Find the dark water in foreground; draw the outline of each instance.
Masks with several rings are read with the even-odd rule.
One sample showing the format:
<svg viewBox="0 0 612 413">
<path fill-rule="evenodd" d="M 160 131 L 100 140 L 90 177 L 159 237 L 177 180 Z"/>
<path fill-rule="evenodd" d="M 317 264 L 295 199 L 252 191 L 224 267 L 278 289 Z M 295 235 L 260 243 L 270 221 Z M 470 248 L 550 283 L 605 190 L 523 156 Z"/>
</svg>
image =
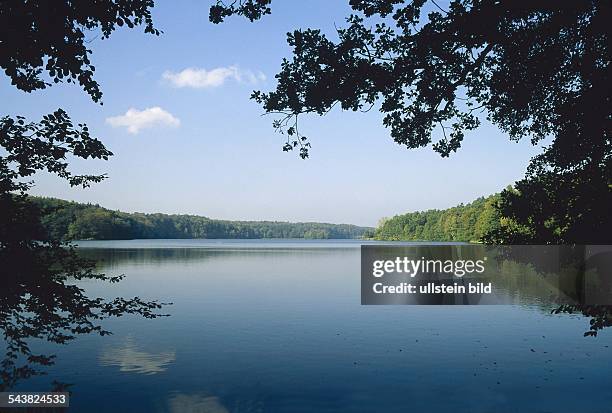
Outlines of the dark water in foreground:
<svg viewBox="0 0 612 413">
<path fill-rule="evenodd" d="M 104 260 L 100 270 L 110 274 L 126 274 L 125 280 L 115 285 L 93 282 L 82 283 L 91 294 L 106 297 L 133 296 L 174 302 L 167 310 L 172 317 L 150 320 L 129 316 L 104 322 L 112 337 L 85 336 L 66 346 L 39 345 L 34 349 L 56 353 L 58 362 L 43 376 L 21 383 L 19 390 L 47 390 L 52 379 L 73 384 L 70 412 L 293 412 L 612 412 L 612 331 L 604 330 L 595 338 L 584 338 L 589 320 L 580 316 L 550 315 L 550 305 L 531 291 L 514 291 L 515 306 L 360 306 L 359 242 L 160 240 L 152 241 L 82 242 L 83 255 Z"/>
</svg>

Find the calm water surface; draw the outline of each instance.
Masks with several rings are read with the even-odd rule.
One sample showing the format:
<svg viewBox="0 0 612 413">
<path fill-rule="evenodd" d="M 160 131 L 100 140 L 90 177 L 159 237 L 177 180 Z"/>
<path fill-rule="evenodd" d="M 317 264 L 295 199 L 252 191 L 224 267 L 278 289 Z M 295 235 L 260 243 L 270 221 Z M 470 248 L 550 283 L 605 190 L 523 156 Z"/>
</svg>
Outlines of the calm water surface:
<svg viewBox="0 0 612 413">
<path fill-rule="evenodd" d="M 612 412 L 612 331 L 604 330 L 595 338 L 583 338 L 589 320 L 579 316 L 550 315 L 550 306 L 532 294 L 516 294 L 516 306 L 360 306 L 360 241 L 137 240 L 80 242 L 82 254 L 101 260 L 100 269 L 109 274 L 126 274 L 124 281 L 114 285 L 89 281 L 81 284 L 90 294 L 104 297 L 131 296 L 174 302 L 166 310 L 172 316 L 152 321 L 130 316 L 104 322 L 114 334 L 110 337 L 83 336 L 65 347 L 40 343 L 36 349 L 57 354 L 56 365 L 47 369 L 48 375 L 21 383 L 20 390 L 47 390 L 52 379 L 73 384 L 70 411 L 83 412 L 430 412 Z"/>
</svg>

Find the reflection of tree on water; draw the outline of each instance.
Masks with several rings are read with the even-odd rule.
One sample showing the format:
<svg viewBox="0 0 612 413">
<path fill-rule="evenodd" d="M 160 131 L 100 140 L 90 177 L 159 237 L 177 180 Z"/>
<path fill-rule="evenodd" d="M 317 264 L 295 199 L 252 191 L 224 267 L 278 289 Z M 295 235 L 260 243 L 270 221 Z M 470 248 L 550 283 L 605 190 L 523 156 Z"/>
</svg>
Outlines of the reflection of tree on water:
<svg viewBox="0 0 612 413">
<path fill-rule="evenodd" d="M 522 275 L 536 275 L 529 277 L 522 277 L 536 280 L 541 284 L 554 285 L 556 291 L 562 294 L 567 301 L 561 300 L 557 297 L 553 297 L 548 304 L 558 304 L 551 312 L 555 314 L 580 314 L 590 318 L 590 330 L 584 333 L 585 336 L 596 336 L 601 329 L 612 326 L 612 250 L 610 246 L 562 245 L 564 246 L 549 246 L 542 248 L 535 246 L 517 246 L 495 247 L 496 252 L 505 264 L 516 265 Z M 501 271 L 504 277 L 513 272 Z M 523 289 L 530 286 L 524 284 Z"/>
<path fill-rule="evenodd" d="M 400 257 L 421 264 L 417 277 L 410 276 L 410 284 L 419 288 L 424 288 L 425 294 L 397 294 L 393 299 L 395 304 L 506 304 L 526 306 L 548 313 L 578 313 L 591 318 L 590 329 L 584 336 L 596 336 L 598 331 L 605 327 L 612 326 L 612 246 L 600 245 L 512 245 L 451 244 L 445 245 L 377 246 L 365 249 L 362 257 L 370 266 L 373 261 L 394 261 Z M 484 294 L 480 291 L 447 293 L 428 289 L 431 284 L 465 287 L 491 284 L 493 294 Z M 459 274 L 454 269 L 443 269 L 443 263 L 459 263 L 462 267 L 472 263 L 483 262 L 483 269 Z M 394 286 L 407 281 L 406 269 L 387 273 L 387 284 Z M 378 298 L 366 297 L 372 303 L 389 305 L 392 301 L 374 301 Z M 369 291 L 371 285 L 362 283 L 362 291 Z"/>
<path fill-rule="evenodd" d="M 105 270 L 112 269 L 118 269 L 125 264 L 143 263 L 160 265 L 179 262 L 192 265 L 199 265 L 204 262 L 214 260 L 224 260 L 230 257 L 234 258 L 238 257 L 248 260 L 255 254 L 259 257 L 273 259 L 280 253 L 300 254 L 310 256 L 314 254 L 321 255 L 325 254 L 336 255 L 341 252 L 347 254 L 351 254 L 355 251 L 354 247 L 343 248 L 335 247 L 331 250 L 327 248 L 292 247 L 288 248 L 274 246 L 266 248 L 254 247 L 246 247 L 238 248 L 233 246 L 220 248 L 182 248 L 168 247 L 138 248 L 128 247 L 114 248 L 97 247 L 91 248 L 79 245 L 79 256 L 98 262 L 99 266 Z"/>
<path fill-rule="evenodd" d="M 591 246 L 585 257 L 580 269 L 581 277 L 577 279 L 577 288 L 580 299 L 578 303 L 563 305 L 552 312 L 557 313 L 578 313 L 590 318 L 590 330 L 584 333 L 585 336 L 596 336 L 601 329 L 612 326 L 612 303 L 610 299 L 612 296 L 612 251 L 609 246 Z"/>
<path fill-rule="evenodd" d="M 99 323 L 102 319 L 129 314 L 138 314 L 147 318 L 157 317 L 162 304 L 143 300 L 137 297 L 131 299 L 117 298 L 109 301 L 89 297 L 74 283 L 85 278 L 117 283 L 122 278 L 96 273 L 94 262 L 79 257 L 74 250 L 59 242 L 48 239 L 41 224 L 40 211 L 28 200 L 26 192 L 32 184 L 24 181 L 38 170 L 45 170 L 69 181 L 71 185 L 87 186 L 104 178 L 100 175 L 72 175 L 64 158 L 69 155 L 106 159 L 112 154 L 96 139 L 91 137 L 85 124 L 74 127 L 66 112 L 59 110 L 37 123 L 27 123 L 21 118 L 0 118 L 0 144 L 6 152 L 0 159 L 0 321 L 5 347 L 4 358 L 0 364 L 0 390 L 12 388 L 19 380 L 41 373 L 37 367 L 53 364 L 53 356 L 33 353 L 30 348 L 31 340 L 40 339 L 59 344 L 65 344 L 80 334 L 95 333 L 102 335 L 109 334 Z"/>
<path fill-rule="evenodd" d="M 109 334 L 99 323 L 102 319 L 130 314 L 138 314 L 147 318 L 155 318 L 162 304 L 154 301 L 146 301 L 139 298 L 106 300 L 88 297 L 73 281 L 84 279 L 94 279 L 112 282 L 118 282 L 120 278 L 93 272 L 94 263 L 78 257 L 74 250 L 56 243 L 44 243 L 23 242 L 14 244 L 4 244 L 0 251 L 0 267 L 2 271 L 2 288 L 0 294 L 0 326 L 7 349 L 0 367 L 0 389 L 10 389 L 18 380 L 42 373 L 35 367 L 53 364 L 53 356 L 32 353 L 28 342 L 33 339 L 43 339 L 53 343 L 66 344 L 80 334 L 96 333 L 102 335 Z"/>
</svg>

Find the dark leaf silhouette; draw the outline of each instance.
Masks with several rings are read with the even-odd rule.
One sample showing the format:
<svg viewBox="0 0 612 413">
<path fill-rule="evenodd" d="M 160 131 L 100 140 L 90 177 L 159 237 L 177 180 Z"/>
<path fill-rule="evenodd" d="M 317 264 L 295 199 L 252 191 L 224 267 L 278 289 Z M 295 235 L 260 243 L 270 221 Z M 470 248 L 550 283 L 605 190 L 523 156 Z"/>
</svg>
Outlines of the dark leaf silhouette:
<svg viewBox="0 0 612 413">
<path fill-rule="evenodd" d="M 50 85 L 49 81 L 56 83 L 65 81 L 80 84 L 95 102 L 100 102 L 102 95 L 99 85 L 93 78 L 95 68 L 90 59 L 91 51 L 86 45 L 94 37 L 108 38 L 116 28 L 125 25 L 132 28 L 143 24 L 145 33 L 157 34 L 161 33 L 154 27 L 151 15 L 151 9 L 154 5 L 154 0 L 132 0 L 70 1 L 36 1 L 14 0 L 2 2 L 0 6 L 0 66 L 11 79 L 13 85 L 19 89 L 28 92 L 45 88 Z"/>
<path fill-rule="evenodd" d="M 282 60 L 275 90 L 269 92 L 255 91 L 251 98 L 261 104 L 266 113 L 281 116 L 273 122 L 274 129 L 288 134 L 282 150 L 289 151 L 297 147 L 302 158 L 308 157 L 310 147 L 297 129 L 300 114 L 324 115 L 335 107 L 353 111 L 367 111 L 376 106 L 382 114 L 382 122 L 397 143 L 408 148 L 430 147 L 444 158 L 458 150 L 468 131 L 477 128 L 485 117 L 516 141 L 526 137 L 536 146 L 552 139 L 541 154 L 532 159 L 524 179 L 501 195 L 499 210 L 508 224 L 486 235 L 484 241 L 500 243 L 604 243 L 612 241 L 612 220 L 608 210 L 612 200 L 612 139 L 610 135 L 610 45 L 608 22 L 612 20 L 612 7 L 609 2 L 588 1 L 565 4 L 535 1 L 518 5 L 511 2 L 453 0 L 445 9 L 435 2 L 424 0 L 350 0 L 353 12 L 333 38 L 316 29 L 301 29 L 288 33 L 287 41 L 293 50 L 293 57 Z M 269 2 L 249 2 L 259 12 L 250 14 L 250 21 L 269 13 Z M 221 8 L 224 17 L 245 13 L 233 5 Z"/>
<path fill-rule="evenodd" d="M 0 146 L 6 151 L 0 159 L 0 275 L 2 286 L 0 293 L 0 326 L 5 344 L 5 354 L 0 366 L 0 389 L 10 389 L 20 380 L 42 372 L 35 367 L 53 364 L 54 356 L 31 353 L 29 342 L 33 339 L 43 339 L 53 343 L 66 344 L 80 334 L 96 333 L 102 335 L 109 334 L 99 323 L 105 318 L 133 314 L 149 318 L 157 317 L 162 304 L 155 301 L 147 301 L 137 297 L 131 299 L 117 298 L 111 301 L 88 297 L 77 284 L 78 280 L 89 279 L 112 282 L 118 282 L 122 276 L 109 276 L 95 272 L 95 262 L 80 258 L 71 246 L 49 237 L 42 224 L 40 211 L 24 192 L 32 185 L 26 179 L 38 171 L 44 170 L 65 179 L 72 185 L 86 186 L 104 179 L 105 175 L 74 175 L 68 168 L 67 157 L 108 159 L 111 154 L 97 138 L 92 138 L 86 125 L 74 126 L 65 112 L 60 109 L 37 122 L 28 123 L 21 117 L 0 119 Z"/>
</svg>

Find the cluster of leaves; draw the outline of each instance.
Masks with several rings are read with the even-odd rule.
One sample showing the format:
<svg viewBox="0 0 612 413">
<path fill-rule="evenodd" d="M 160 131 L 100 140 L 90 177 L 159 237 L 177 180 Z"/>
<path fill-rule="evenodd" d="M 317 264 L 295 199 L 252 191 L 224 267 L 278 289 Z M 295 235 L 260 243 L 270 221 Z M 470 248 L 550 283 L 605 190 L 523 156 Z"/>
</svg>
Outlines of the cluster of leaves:
<svg viewBox="0 0 612 413">
<path fill-rule="evenodd" d="M 46 116 L 39 122 L 26 123 L 25 118 L 18 116 L 14 119 L 7 116 L 0 119 L 0 146 L 8 153 L 0 159 L 1 164 L 0 175 L 7 178 L 14 177 L 24 178 L 29 177 L 37 171 L 45 170 L 67 180 L 73 186 L 80 186 L 87 187 L 92 183 L 99 182 L 104 179 L 104 175 L 74 175 L 69 171 L 67 157 L 70 155 L 85 159 L 89 158 L 106 160 L 113 155 L 102 143 L 99 139 L 91 137 L 88 127 L 84 124 L 79 124 L 75 127 L 65 110 L 60 109 Z M 4 179 L 5 185 L 4 190 L 27 189 L 23 185 L 11 188 L 9 183 L 13 179 Z"/>
<path fill-rule="evenodd" d="M 243 16 L 252 21 L 260 19 L 264 15 L 272 13 L 269 4 L 270 6 L 271 0 L 236 0 L 228 4 L 219 0 L 215 4 L 210 7 L 209 14 L 209 21 L 216 24 L 223 22 L 225 18 L 234 15 L 238 15 Z"/>
<path fill-rule="evenodd" d="M 153 25 L 151 10 L 154 5 L 154 0 L 122 0 L 72 1 L 65 0 L 48 1 L 13 0 L 4 2 L 0 8 L 0 66 L 18 89 L 28 92 L 45 88 L 51 84 L 41 76 L 45 72 L 54 83 L 65 81 L 79 83 L 95 102 L 101 101 L 102 95 L 99 85 L 93 78 L 95 68 L 90 59 L 91 51 L 87 47 L 88 40 L 85 33 L 108 38 L 116 28 L 125 25 L 131 28 L 144 24 L 144 32 L 156 35 L 160 33 Z"/>
<path fill-rule="evenodd" d="M 612 152 L 609 147 L 605 152 L 599 152 L 597 156 L 602 155 L 607 158 L 604 162 L 586 163 L 582 166 L 562 171 L 549 170 L 538 173 L 529 173 L 526 177 L 515 184 L 515 188 L 503 191 L 500 195 L 499 211 L 512 224 L 498 228 L 485 235 L 484 240 L 489 243 L 528 244 L 609 244 L 612 239 L 612 221 L 610 213 L 612 202 L 612 164 L 610 156 Z M 539 161 L 537 156 L 533 164 Z"/>
<path fill-rule="evenodd" d="M 492 1 L 451 1 L 448 10 L 437 8 L 425 15 L 425 0 L 410 1 L 352 0 L 350 5 L 357 13 L 346 18 L 348 26 L 337 30 L 338 40 L 334 41 L 317 29 L 297 30 L 288 34 L 287 41 L 293 49 L 293 58 L 282 62 L 276 90 L 269 93 L 255 92 L 253 97 L 269 113 L 280 113 L 291 116 L 307 113 L 324 114 L 337 104 L 346 110 L 365 110 L 381 99 L 380 109 L 395 141 L 410 148 L 429 145 L 434 127 L 439 127 L 441 137 L 432 147 L 444 157 L 459 148 L 465 132 L 480 125 L 474 110 L 485 109 L 490 119 L 516 139 L 529 135 L 535 143 L 556 130 L 556 122 L 563 114 L 553 112 L 566 102 L 568 94 L 584 86 L 584 67 L 579 66 L 591 55 L 595 67 L 601 66 L 601 50 L 609 8 L 595 2 L 583 2 L 561 7 L 538 1 L 518 6 Z"/>
<path fill-rule="evenodd" d="M 570 314 L 581 314 L 586 317 L 590 317 L 590 327 L 589 331 L 585 332 L 584 336 L 596 337 L 599 331 L 607 327 L 612 327 L 612 306 L 606 305 L 580 305 L 566 304 L 552 311 L 553 314 L 559 314 L 563 313 Z"/>
</svg>

